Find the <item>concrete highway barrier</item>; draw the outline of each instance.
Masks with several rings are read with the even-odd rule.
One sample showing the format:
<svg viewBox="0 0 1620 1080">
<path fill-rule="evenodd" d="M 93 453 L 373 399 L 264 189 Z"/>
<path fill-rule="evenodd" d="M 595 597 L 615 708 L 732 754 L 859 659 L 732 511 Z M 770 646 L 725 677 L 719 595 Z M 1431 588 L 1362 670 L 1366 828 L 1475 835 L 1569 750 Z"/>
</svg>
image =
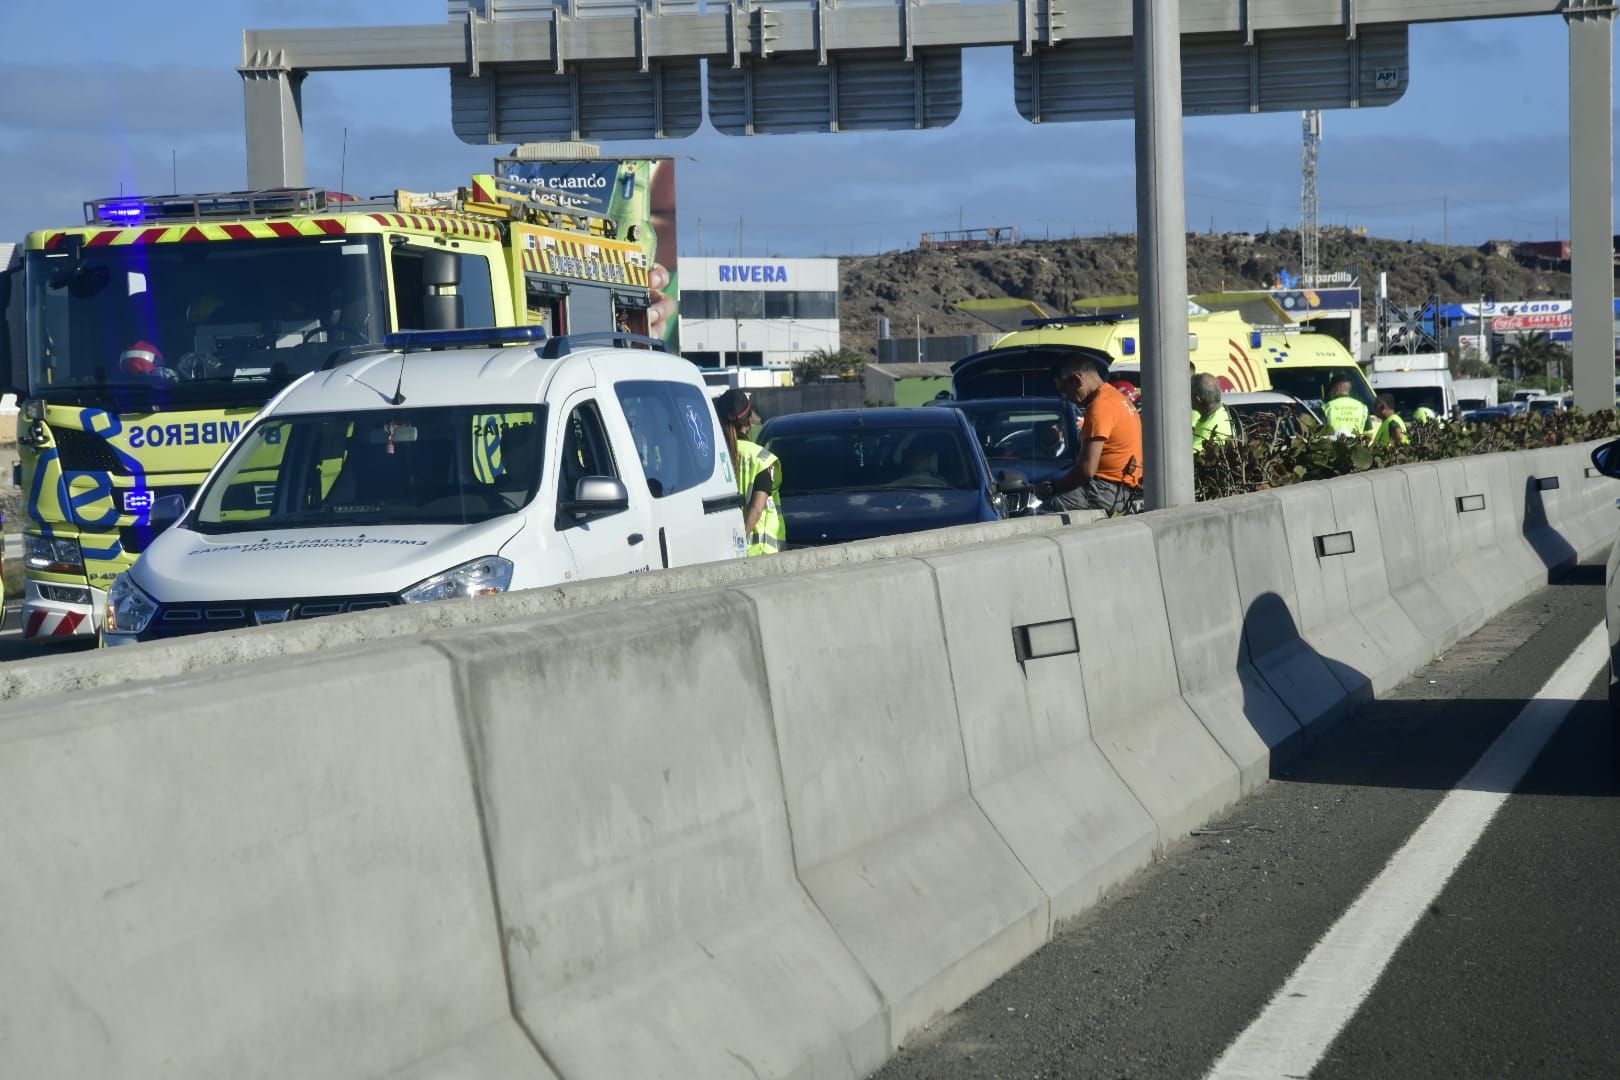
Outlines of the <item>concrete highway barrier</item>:
<svg viewBox="0 0 1620 1080">
<path fill-rule="evenodd" d="M 420 644 L 357 650 L 234 673 L 229 679 L 197 678 L 78 695 L 67 709 L 46 700 L 7 708 L 0 737 L 0 1074 L 11 1077 L 407 1077 L 551 1075 L 510 1014 L 474 792 L 448 661 Z"/>
<path fill-rule="evenodd" d="M 1454 581 L 1449 587 L 1462 589 L 1461 604 L 1455 603 L 1424 574 L 1430 561 L 1422 550 L 1427 538 L 1419 529 L 1413 492 L 1417 489 L 1415 470 L 1389 469 L 1367 473 L 1366 481 L 1370 484 L 1389 596 L 1418 632 L 1425 648 L 1438 655 L 1458 640 L 1471 608 L 1465 583 Z M 1443 544 L 1443 526 L 1426 517 L 1425 526 Z M 1423 474 L 1432 480 L 1432 472 Z"/>
<path fill-rule="evenodd" d="M 1467 573 L 1459 566 L 1460 530 L 1456 509 L 1442 490 L 1440 475 L 1433 465 L 1424 463 L 1390 471 L 1405 478 L 1409 496 L 1418 557 L 1415 564 L 1402 557 L 1405 552 L 1398 545 L 1393 552 L 1386 546 L 1387 563 L 1397 599 L 1416 622 L 1420 620 L 1410 605 L 1432 603 L 1444 612 L 1446 625 L 1435 641 L 1444 647 L 1476 631 L 1485 619 L 1487 600 L 1479 594 Z M 1413 594 L 1411 587 L 1419 583 L 1426 588 Z"/>
<path fill-rule="evenodd" d="M 514 1009 L 549 1061 L 562 1075 L 604 1077 L 805 1075 L 864 1076 L 892 1049 L 883 1005 L 868 978 L 799 883 L 796 873 L 753 606 L 734 592 L 707 591 L 472 629 L 443 638 L 465 695 L 468 738 L 478 763 L 479 791 Z"/>
<path fill-rule="evenodd" d="M 993 544 L 925 557 L 935 576 L 971 791 L 994 827 L 1048 898 L 1054 923 L 1073 917 L 1096 903 L 1102 893 L 1151 860 L 1158 842 L 1158 826 L 1095 743 L 1078 654 L 1075 620 L 1059 548 L 1045 538 Z"/>
<path fill-rule="evenodd" d="M 1346 538 L 1336 522 L 1332 492 L 1323 484 L 1302 484 L 1278 490 L 1275 495 L 1282 507 L 1287 553 L 1293 572 L 1301 637 L 1320 655 L 1353 703 L 1364 702 L 1396 680 L 1396 659 L 1386 654 L 1356 618 L 1342 561 L 1344 553 L 1322 554 L 1317 543 L 1330 541 L 1354 544 L 1353 536 Z"/>
<path fill-rule="evenodd" d="M 757 609 L 796 863 L 803 886 L 880 991 L 889 1014 L 894 1046 L 924 1023 L 961 1002 L 1038 947 L 1051 933 L 1048 901 L 970 795 L 964 751 L 933 573 L 921 561 L 900 560 L 747 585 L 740 590 Z"/>
<path fill-rule="evenodd" d="M 1245 607 L 1239 598 L 1228 507 L 1190 507 L 1144 517 L 1152 533 L 1182 698 L 1238 768 L 1241 791 L 1248 791 L 1269 777 L 1272 760 L 1286 745 L 1300 736 L 1301 724 L 1286 704 L 1275 694 L 1252 663 L 1244 636 Z"/>
<path fill-rule="evenodd" d="M 1518 595 L 1522 582 L 1508 556 L 1498 544 L 1495 504 L 1499 502 L 1500 493 L 1492 490 L 1485 470 L 1476 465 L 1471 470 L 1462 459 L 1434 463 L 1455 524 L 1457 543 L 1453 555 L 1490 611 L 1500 610 Z"/>
<path fill-rule="evenodd" d="M 1438 650 L 1394 599 L 1383 544 L 1383 533 L 1371 480 L 1365 474 L 1337 478 L 1319 486 L 1331 495 L 1337 534 L 1317 540 L 1318 562 L 1328 577 L 1330 564 L 1342 572 L 1348 611 L 1388 660 L 1388 667 L 1374 675 L 1374 690 L 1382 694 L 1432 658 Z M 1341 554 L 1332 554 L 1336 542 L 1349 549 Z"/>
<path fill-rule="evenodd" d="M 798 549 L 765 558 L 743 559 L 584 581 L 456 603 L 421 604 L 145 644 L 134 650 L 119 648 L 87 660 L 82 656 L 51 656 L 0 665 L 0 701 L 122 684 L 136 680 L 168 678 L 195 671 L 260 663 L 276 657 L 315 653 L 354 643 L 414 635 L 711 587 L 995 542 L 1097 520 L 1101 511 L 1083 511 L 1060 515 L 1047 515 L 879 538 L 847 544 Z"/>
<path fill-rule="evenodd" d="M 1306 737 L 1346 715 L 1354 703 L 1324 658 L 1300 636 L 1299 606 L 1281 503 L 1274 495 L 1259 493 L 1243 497 L 1227 516 L 1242 615 L 1244 639 L 1251 661 L 1273 692 L 1290 708 Z"/>
<path fill-rule="evenodd" d="M 427 606 L 13 667 L 0 738 L 0 1074 L 22 1076 L 562 1077 L 863 1077 L 915 1032 L 1006 971 L 1162 849 L 1218 814 L 1318 732 L 1613 535 L 1615 482 L 1585 476 L 1585 446 L 1400 468 L 1112 522 L 1038 519 L 517 594 L 477 604 Z"/>
<path fill-rule="evenodd" d="M 1094 742 L 1158 825 L 1160 846 L 1170 844 L 1235 801 L 1240 793 L 1239 770 L 1180 694 L 1178 675 L 1151 528 L 1140 522 L 1123 519 L 1053 534 L 1063 558 L 1072 609 L 1076 614 L 1079 658 Z"/>
</svg>

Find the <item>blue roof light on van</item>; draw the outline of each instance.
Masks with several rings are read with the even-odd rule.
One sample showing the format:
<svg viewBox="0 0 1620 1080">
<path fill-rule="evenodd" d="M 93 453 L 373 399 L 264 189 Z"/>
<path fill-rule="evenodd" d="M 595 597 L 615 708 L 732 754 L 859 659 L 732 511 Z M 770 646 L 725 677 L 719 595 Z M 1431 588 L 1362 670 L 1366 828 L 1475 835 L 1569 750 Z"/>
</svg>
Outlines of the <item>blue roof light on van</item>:
<svg viewBox="0 0 1620 1080">
<path fill-rule="evenodd" d="M 500 347 L 506 345 L 541 342 L 547 337 L 544 326 L 486 327 L 440 330 L 412 330 L 389 333 L 384 340 L 386 347 L 404 352 L 465 347 Z"/>
</svg>

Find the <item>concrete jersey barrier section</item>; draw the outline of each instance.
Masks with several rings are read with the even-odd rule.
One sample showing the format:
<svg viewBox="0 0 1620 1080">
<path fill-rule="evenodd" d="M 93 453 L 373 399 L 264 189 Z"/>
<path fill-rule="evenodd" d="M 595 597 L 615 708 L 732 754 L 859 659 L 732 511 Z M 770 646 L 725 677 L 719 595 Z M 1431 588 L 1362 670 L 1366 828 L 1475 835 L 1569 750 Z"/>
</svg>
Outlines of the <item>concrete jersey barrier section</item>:
<svg viewBox="0 0 1620 1080">
<path fill-rule="evenodd" d="M 591 580 L 456 603 L 429 603 L 155 642 L 86 659 L 82 654 L 40 658 L 0 665 L 0 702 L 45 694 L 58 694 L 145 679 L 169 678 L 190 672 L 318 652 L 347 645 L 570 610 L 898 557 L 958 549 L 1100 519 L 1101 511 L 1080 511 L 956 527 L 790 551 L 767 558 L 749 558 Z"/>
<path fill-rule="evenodd" d="M 227 680 L 200 678 L 80 695 L 68 710 L 42 702 L 9 709 L 0 730 L 0 1056 L 0 1074 L 10 1077 L 340 1077 L 551 1076 L 511 1016 L 476 802 L 447 660 L 423 645 L 397 645 L 239 673 Z"/>
<path fill-rule="evenodd" d="M 1225 808 L 1336 720 L 1614 535 L 1616 483 L 1586 474 L 1590 445 L 1408 466 L 1117 521 L 1039 519 L 546 590 L 473 605 L 438 605 L 42 664 L 9 683 L 0 746 L 0 1075 L 345 1078 L 865 1077 L 911 1035 L 1038 949 L 1062 923 Z"/>
</svg>

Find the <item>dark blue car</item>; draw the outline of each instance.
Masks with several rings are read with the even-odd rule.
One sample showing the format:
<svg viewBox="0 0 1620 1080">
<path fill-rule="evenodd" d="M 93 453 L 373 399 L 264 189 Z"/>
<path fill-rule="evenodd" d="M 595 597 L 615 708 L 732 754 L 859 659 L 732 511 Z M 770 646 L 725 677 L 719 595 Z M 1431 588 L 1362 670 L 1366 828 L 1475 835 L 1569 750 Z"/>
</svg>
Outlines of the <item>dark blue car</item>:
<svg viewBox="0 0 1620 1080">
<path fill-rule="evenodd" d="M 967 418 L 955 408 L 882 408 L 804 413 L 771 418 L 760 431 L 759 440 L 782 461 L 781 506 L 786 519 L 788 547 L 822 545 L 1001 519 L 1002 501 Z"/>
<path fill-rule="evenodd" d="M 930 403 L 931 407 L 950 407 L 962 412 L 969 420 L 988 465 L 1006 502 L 1004 509 L 1012 517 L 1024 512 L 1028 504 L 1029 488 L 1043 481 L 1053 481 L 1067 474 L 1077 462 L 1080 411 L 1070 403 L 1056 397 L 1012 397 L 956 401 L 943 399 Z"/>
</svg>

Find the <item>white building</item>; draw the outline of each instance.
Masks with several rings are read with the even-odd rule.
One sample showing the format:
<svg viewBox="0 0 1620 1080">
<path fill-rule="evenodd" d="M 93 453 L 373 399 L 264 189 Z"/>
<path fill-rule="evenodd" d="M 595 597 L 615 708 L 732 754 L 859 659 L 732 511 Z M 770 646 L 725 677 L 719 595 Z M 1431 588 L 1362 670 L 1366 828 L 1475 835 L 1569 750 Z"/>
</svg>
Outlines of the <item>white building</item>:
<svg viewBox="0 0 1620 1080">
<path fill-rule="evenodd" d="M 838 311 L 838 260 L 817 258 L 718 258 L 682 256 L 679 261 L 680 313 L 679 339 L 682 354 L 704 368 L 770 369 L 771 373 L 786 371 L 796 359 L 817 349 L 836 349 L 840 346 Z M 761 385 L 781 379 L 745 378 L 747 385 Z"/>
</svg>

